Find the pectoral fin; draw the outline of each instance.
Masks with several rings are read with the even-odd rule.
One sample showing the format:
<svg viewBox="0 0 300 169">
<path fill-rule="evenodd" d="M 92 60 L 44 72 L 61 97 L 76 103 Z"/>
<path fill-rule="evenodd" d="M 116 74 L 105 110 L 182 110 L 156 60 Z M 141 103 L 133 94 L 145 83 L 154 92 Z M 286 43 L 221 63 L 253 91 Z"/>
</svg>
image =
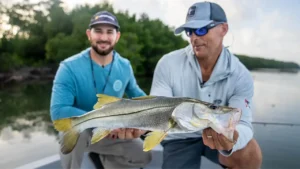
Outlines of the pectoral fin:
<svg viewBox="0 0 300 169">
<path fill-rule="evenodd" d="M 162 131 L 154 131 L 148 134 L 150 135 L 146 137 L 144 141 L 143 151 L 148 151 L 152 149 L 156 146 L 164 139 L 167 134 L 166 132 Z"/>
<path fill-rule="evenodd" d="M 93 135 L 91 139 L 91 144 L 93 144 L 101 140 L 107 136 L 111 131 L 112 130 L 109 130 L 101 128 L 95 128 L 93 131 Z"/>
<path fill-rule="evenodd" d="M 145 140 L 144 141 L 144 146 L 143 151 L 148 151 L 152 149 L 159 144 L 160 144 L 161 141 L 166 137 L 167 133 L 170 129 L 175 127 L 177 125 L 175 121 L 173 119 L 169 119 L 168 125 L 168 129 L 165 131 L 154 131 L 148 134 L 150 135 L 146 136 Z"/>
<path fill-rule="evenodd" d="M 198 120 L 194 120 L 194 119 L 190 121 L 191 125 L 195 127 L 199 127 L 200 125 L 199 121 Z"/>
<path fill-rule="evenodd" d="M 208 126 L 209 121 L 205 119 L 192 119 L 190 122 L 191 125 L 197 128 L 203 128 Z"/>
<path fill-rule="evenodd" d="M 72 129 L 73 130 L 70 130 L 64 133 L 60 141 L 61 148 L 60 146 L 61 151 L 63 154 L 67 154 L 71 152 L 73 150 L 77 143 L 80 133 L 76 130 Z"/>
<path fill-rule="evenodd" d="M 203 113 L 204 114 L 197 114 L 197 116 L 193 115 L 191 121 L 190 120 L 191 125 L 197 128 L 203 128 L 208 127 L 208 122 L 209 124 L 212 118 L 211 119 L 211 115 Z"/>
</svg>

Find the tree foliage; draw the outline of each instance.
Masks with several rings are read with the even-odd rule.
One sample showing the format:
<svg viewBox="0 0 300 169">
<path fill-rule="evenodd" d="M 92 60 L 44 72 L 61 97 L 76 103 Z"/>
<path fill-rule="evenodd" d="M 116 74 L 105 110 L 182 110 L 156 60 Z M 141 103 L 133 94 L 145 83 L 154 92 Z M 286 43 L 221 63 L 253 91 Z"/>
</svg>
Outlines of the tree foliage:
<svg viewBox="0 0 300 169">
<path fill-rule="evenodd" d="M 283 70 L 288 69 L 298 69 L 300 68 L 298 64 L 293 62 L 287 62 L 279 61 L 272 59 L 267 59 L 256 57 L 251 57 L 243 55 L 240 55 L 236 54 L 236 55 L 239 59 L 247 68 L 251 70 L 254 69 L 268 68 L 271 69 L 279 69 Z"/>
<path fill-rule="evenodd" d="M 63 9 L 61 0 L 42 1 L 38 3 L 32 3 L 27 0 L 22 2 L 14 4 L 10 8 L 0 5 L 0 17 L 8 16 L 9 20 L 7 24 L 11 25 L 13 29 L 7 30 L 0 30 L 3 33 L 0 42 L 0 71 L 6 71 L 19 68 L 22 66 L 40 66 L 50 64 L 57 64 L 62 60 L 75 54 L 90 46 L 90 45 L 85 33 L 92 15 L 101 10 L 105 10 L 115 13 L 121 26 L 121 37 L 116 46 L 116 50 L 124 57 L 128 58 L 131 62 L 136 75 L 139 76 L 151 77 L 157 62 L 163 55 L 173 50 L 184 47 L 189 43 L 179 36 L 174 36 L 172 28 L 166 25 L 161 21 L 156 19 L 150 19 L 145 13 L 139 16 L 133 15 L 129 15 L 128 11 L 114 11 L 113 6 L 106 2 L 92 6 L 86 5 L 79 6 L 67 12 Z M 258 58 L 254 58 L 243 56 L 239 56 L 240 60 L 250 69 L 255 68 L 267 67 L 272 68 L 298 68 L 299 66 L 294 63 L 287 63 Z"/>
</svg>

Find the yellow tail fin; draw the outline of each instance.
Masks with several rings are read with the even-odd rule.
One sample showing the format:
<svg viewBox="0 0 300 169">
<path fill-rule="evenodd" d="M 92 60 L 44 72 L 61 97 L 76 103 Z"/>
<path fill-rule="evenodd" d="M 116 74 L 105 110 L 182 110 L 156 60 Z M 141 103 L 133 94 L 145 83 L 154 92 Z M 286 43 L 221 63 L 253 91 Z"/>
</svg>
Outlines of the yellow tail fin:
<svg viewBox="0 0 300 169">
<path fill-rule="evenodd" d="M 98 100 L 98 101 L 94 106 L 93 108 L 95 109 L 99 109 L 100 108 L 104 105 L 110 103 L 115 102 L 120 100 L 121 99 L 113 96 L 110 96 L 102 94 L 97 94 Z"/>
<path fill-rule="evenodd" d="M 53 121 L 54 128 L 58 131 L 66 131 L 71 129 L 72 127 L 72 120 L 69 118 L 64 118 L 66 119 L 61 119 Z"/>
</svg>

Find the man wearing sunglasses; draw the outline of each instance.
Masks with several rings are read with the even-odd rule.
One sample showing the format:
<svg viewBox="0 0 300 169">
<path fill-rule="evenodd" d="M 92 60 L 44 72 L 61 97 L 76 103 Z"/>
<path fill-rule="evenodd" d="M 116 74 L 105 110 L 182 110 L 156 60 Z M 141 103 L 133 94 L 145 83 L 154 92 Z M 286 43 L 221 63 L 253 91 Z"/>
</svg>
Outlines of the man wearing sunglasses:
<svg viewBox="0 0 300 169">
<path fill-rule="evenodd" d="M 244 65 L 226 48 L 223 45 L 223 39 L 228 30 L 228 25 L 226 15 L 223 9 L 217 3 L 203 2 L 192 4 L 189 9 L 186 18 L 186 22 L 175 30 L 175 34 L 179 34 L 184 31 L 190 39 L 190 45 L 184 48 L 169 53 L 163 56 L 159 61 L 155 69 L 150 95 L 175 96 L 190 97 L 213 103 L 216 106 L 223 105 L 240 108 L 242 111 L 242 116 L 234 132 L 234 142 L 227 140 L 223 135 L 216 133 L 213 129 L 209 128 L 197 133 L 187 134 L 177 134 L 169 135 L 163 140 L 162 145 L 164 149 L 162 169 L 174 169 L 178 168 L 200 169 L 201 160 L 201 156 L 205 156 L 212 161 L 218 164 L 224 168 L 242 169 L 256 169 L 260 168 L 262 161 L 262 154 L 259 146 L 253 137 L 253 129 L 251 124 L 252 118 L 253 81 L 251 75 Z"/>
</svg>

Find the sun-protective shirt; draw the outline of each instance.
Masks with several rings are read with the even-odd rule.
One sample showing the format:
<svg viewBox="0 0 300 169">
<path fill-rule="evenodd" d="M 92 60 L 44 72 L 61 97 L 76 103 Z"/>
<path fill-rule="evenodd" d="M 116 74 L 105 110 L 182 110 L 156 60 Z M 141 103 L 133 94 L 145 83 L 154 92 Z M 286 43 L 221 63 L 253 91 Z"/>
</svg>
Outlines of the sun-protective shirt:
<svg viewBox="0 0 300 169">
<path fill-rule="evenodd" d="M 103 67 L 90 59 L 90 47 L 81 52 L 64 60 L 60 64 L 54 79 L 51 98 L 50 109 L 51 119 L 54 120 L 81 115 L 92 110 L 97 101 L 96 94 L 102 93 L 121 98 L 125 93 L 129 98 L 143 96 L 146 94 L 141 90 L 136 81 L 132 67 L 128 59 L 124 58 L 114 51 L 113 57 L 113 61 L 109 64 Z"/>
<path fill-rule="evenodd" d="M 242 109 L 242 115 L 239 124 L 235 127 L 239 134 L 238 140 L 231 151 L 219 151 L 224 155 L 229 155 L 233 152 L 246 146 L 253 136 L 252 119 L 252 113 L 251 109 L 252 105 L 253 89 L 253 80 L 251 75 L 247 68 L 241 63 L 237 57 L 230 53 L 228 49 L 224 47 L 223 48 L 211 75 L 208 81 L 203 84 L 201 69 L 190 44 L 187 47 L 171 52 L 163 56 L 159 61 L 155 69 L 150 95 L 163 96 L 174 96 L 189 97 L 216 104 L 229 106 Z M 175 139 L 195 137 L 201 137 L 202 131 L 200 132 L 185 134 L 170 134 L 164 139 Z"/>
</svg>

